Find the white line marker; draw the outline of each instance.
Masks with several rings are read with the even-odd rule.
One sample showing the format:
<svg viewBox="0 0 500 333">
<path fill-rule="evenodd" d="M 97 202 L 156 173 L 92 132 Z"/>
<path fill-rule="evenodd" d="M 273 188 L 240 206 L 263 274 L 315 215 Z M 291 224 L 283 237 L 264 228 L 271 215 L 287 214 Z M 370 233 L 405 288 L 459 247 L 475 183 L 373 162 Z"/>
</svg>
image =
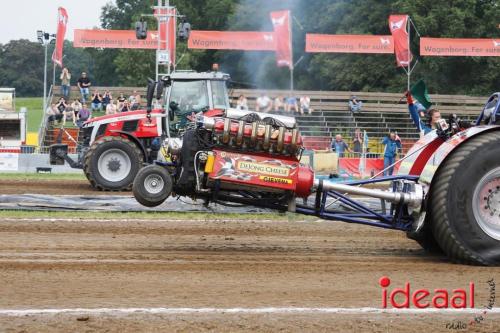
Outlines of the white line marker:
<svg viewBox="0 0 500 333">
<path fill-rule="evenodd" d="M 500 314 L 500 308 L 484 309 L 480 308 L 456 309 L 438 309 L 432 308 L 418 309 L 414 308 L 406 309 L 385 309 L 369 307 L 351 308 L 323 307 L 325 308 L 301 307 L 274 307 L 252 308 L 170 308 L 158 307 L 156 308 L 78 308 L 56 309 L 0 309 L 0 316 L 50 315 L 51 314 L 92 314 L 96 315 L 101 314 L 117 315 L 124 314 L 217 314 L 225 313 L 234 314 L 267 314 L 271 313 L 276 314 L 313 313 L 338 314 L 424 314 L 432 313 L 439 314 L 479 314 L 486 310 L 488 314 Z"/>
</svg>

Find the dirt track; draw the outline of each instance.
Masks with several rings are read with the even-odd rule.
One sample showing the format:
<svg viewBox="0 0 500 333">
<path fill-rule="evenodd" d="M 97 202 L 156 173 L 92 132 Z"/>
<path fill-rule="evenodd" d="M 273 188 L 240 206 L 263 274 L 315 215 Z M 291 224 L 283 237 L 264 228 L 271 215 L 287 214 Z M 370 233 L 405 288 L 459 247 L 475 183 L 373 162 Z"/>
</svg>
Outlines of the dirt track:
<svg viewBox="0 0 500 333">
<path fill-rule="evenodd" d="M 384 275 L 390 276 L 394 287 L 402 287 L 407 280 L 416 288 L 465 288 L 471 280 L 476 284 L 476 307 L 479 314 L 490 293 L 486 281 L 493 278 L 500 282 L 500 269 L 454 265 L 447 262 L 445 258 L 428 256 L 400 233 L 372 228 L 331 222 L 267 221 L 153 221 L 10 220 L 0 221 L 0 332 L 61 332 L 214 331 L 279 331 L 399 332 L 408 331 L 451 332 L 445 324 L 460 321 L 469 324 L 474 314 L 342 313 L 322 313 L 306 310 L 293 313 L 257 313 L 186 312 L 201 308 L 231 309 L 236 308 L 254 309 L 269 308 L 348 308 L 381 307 L 381 291 L 377 281 Z M 144 312 L 131 313 L 103 312 L 37 314 L 10 316 L 3 310 L 26 309 L 65 309 L 83 308 L 145 308 Z M 483 322 L 458 331 L 499 332 L 500 314 L 486 313 Z M 150 308 L 168 308 L 157 314 Z M 172 314 L 169 309 L 190 308 Z"/>
<path fill-rule="evenodd" d="M 58 194 L 73 195 L 94 194 L 99 192 L 92 188 L 87 180 L 31 180 L 27 181 L 22 179 L 14 179 L 10 180 L 6 179 L 0 179 L 0 194 L 22 194 L 26 193 L 37 194 L 49 194 L 53 195 Z M 112 192 L 115 194 L 125 193 L 130 194 L 126 192 Z"/>
</svg>

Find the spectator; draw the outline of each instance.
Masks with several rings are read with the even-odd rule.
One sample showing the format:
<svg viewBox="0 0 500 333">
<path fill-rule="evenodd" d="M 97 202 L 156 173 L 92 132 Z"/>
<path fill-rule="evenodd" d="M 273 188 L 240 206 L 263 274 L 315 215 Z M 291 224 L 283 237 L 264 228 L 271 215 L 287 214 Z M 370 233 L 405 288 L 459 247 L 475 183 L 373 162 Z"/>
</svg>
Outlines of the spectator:
<svg viewBox="0 0 500 333">
<path fill-rule="evenodd" d="M 256 103 L 256 108 L 258 112 L 267 112 L 271 111 L 272 107 L 272 102 L 270 98 L 264 93 L 260 93 L 262 94 L 257 98 Z"/>
<path fill-rule="evenodd" d="M 70 105 L 73 110 L 74 114 L 74 120 L 76 121 L 78 113 L 81 110 L 82 106 L 81 101 L 80 103 L 79 99 L 74 99 L 74 101 Z"/>
<path fill-rule="evenodd" d="M 114 103 L 112 97 L 106 107 L 106 115 L 115 114 L 117 113 L 117 107 Z"/>
<path fill-rule="evenodd" d="M 285 101 L 283 96 L 279 96 L 275 98 L 274 103 L 274 111 L 277 112 L 284 112 L 285 110 Z"/>
<path fill-rule="evenodd" d="M 47 116 L 48 114 L 47 121 L 49 124 L 55 121 L 59 121 L 62 119 L 62 115 L 57 108 L 56 104 L 54 103 L 52 103 L 46 110 L 46 111 Z"/>
<path fill-rule="evenodd" d="M 67 100 L 69 99 L 70 91 L 70 83 L 71 75 L 68 69 L 67 68 L 63 68 L 63 69 L 60 76 L 61 84 L 61 93 L 63 97 Z"/>
<path fill-rule="evenodd" d="M 424 108 L 419 108 L 418 104 L 413 102 L 412 95 L 408 91 L 406 94 L 407 99 L 408 107 L 411 117 L 420 133 L 425 135 L 435 129 L 437 122 L 441 119 L 441 115 L 439 110 L 433 108 L 427 111 L 427 117 L 429 121 L 425 122 L 421 119 L 425 117 Z"/>
<path fill-rule="evenodd" d="M 102 102 L 103 98 L 102 97 L 97 90 L 95 90 L 93 95 L 92 96 L 91 108 L 92 112 L 95 111 L 101 111 L 102 109 Z"/>
<path fill-rule="evenodd" d="M 76 126 L 76 115 L 73 108 L 70 106 L 66 108 L 63 115 L 63 126 L 67 125 L 66 124 L 67 119 L 71 119 L 74 125 Z"/>
<path fill-rule="evenodd" d="M 339 158 L 344 156 L 344 153 L 345 151 L 352 152 L 348 146 L 343 140 L 341 135 L 339 134 L 337 135 L 336 135 L 334 140 L 332 141 L 331 146 L 332 151 L 336 152 Z"/>
<path fill-rule="evenodd" d="M 61 113 L 61 115 L 63 114 L 65 110 L 68 106 L 66 102 L 64 97 L 61 97 L 58 102 L 56 106 L 57 110 Z"/>
<path fill-rule="evenodd" d="M 83 103 L 82 107 L 78 114 L 77 118 L 76 123 L 78 127 L 82 127 L 82 126 L 85 122 L 91 118 L 91 114 L 88 108 L 87 107 L 86 103 Z"/>
<path fill-rule="evenodd" d="M 123 93 L 120 93 L 120 95 L 118 99 L 118 102 L 124 103 L 126 100 L 126 98 L 125 98 Z"/>
<path fill-rule="evenodd" d="M 102 109 L 105 110 L 106 110 L 107 105 L 109 104 L 112 99 L 112 96 L 108 89 L 107 91 L 106 89 L 104 96 L 103 94 L 102 99 Z"/>
<path fill-rule="evenodd" d="M 362 148 L 364 141 L 363 136 L 360 129 L 358 128 L 356 128 L 354 133 L 353 140 L 353 151 L 358 154 L 362 153 Z"/>
<path fill-rule="evenodd" d="M 131 111 L 132 110 L 136 110 L 140 109 L 141 105 L 141 95 L 137 93 L 136 94 L 134 97 L 134 102 L 130 104 Z"/>
<path fill-rule="evenodd" d="M 285 112 L 300 112 L 299 111 L 297 99 L 297 98 L 293 96 L 290 96 L 286 98 Z M 293 111 L 292 110 L 293 108 Z"/>
<path fill-rule="evenodd" d="M 122 108 L 118 110 L 120 111 L 118 112 L 124 112 L 131 111 L 130 107 L 130 103 L 127 99 L 122 105 Z"/>
<path fill-rule="evenodd" d="M 300 110 L 301 114 L 307 113 L 308 114 L 312 114 L 313 110 L 310 106 L 310 97 L 308 96 L 304 96 L 300 98 Z"/>
<path fill-rule="evenodd" d="M 397 154 L 398 154 L 398 149 L 402 148 L 401 142 L 399 137 L 395 131 L 390 131 L 389 137 L 385 137 L 381 143 L 385 145 L 384 156 L 384 176 L 390 176 L 393 174 L 394 168 L 393 164 L 395 163 Z"/>
<path fill-rule="evenodd" d="M 247 99 L 244 95 L 240 95 L 237 101 L 236 105 L 236 109 L 243 110 L 248 110 L 248 103 Z"/>
<path fill-rule="evenodd" d="M 135 89 L 132 94 L 129 96 L 128 100 L 131 106 L 132 105 L 135 103 L 135 99 L 137 94 L 137 92 Z"/>
<path fill-rule="evenodd" d="M 358 100 L 357 96 L 352 95 L 350 99 L 348 105 L 349 103 L 349 108 L 352 113 L 357 113 L 361 112 L 362 107 L 363 103 L 362 101 Z"/>
<path fill-rule="evenodd" d="M 120 95 L 117 101 L 118 101 L 117 108 L 118 112 L 121 112 L 122 109 L 126 100 L 126 98 L 125 98 L 123 93 L 120 93 Z"/>
<path fill-rule="evenodd" d="M 71 103 L 71 107 L 72 107 L 74 112 L 77 113 L 78 113 L 78 111 L 82 108 L 82 104 L 79 99 L 73 99 L 75 100 Z"/>
<path fill-rule="evenodd" d="M 82 98 L 82 102 L 85 104 L 90 93 L 89 90 L 90 85 L 91 87 L 91 82 L 89 78 L 87 76 L 86 72 L 82 72 L 81 76 L 78 80 L 77 82 L 77 86 L 79 87 Z"/>
</svg>

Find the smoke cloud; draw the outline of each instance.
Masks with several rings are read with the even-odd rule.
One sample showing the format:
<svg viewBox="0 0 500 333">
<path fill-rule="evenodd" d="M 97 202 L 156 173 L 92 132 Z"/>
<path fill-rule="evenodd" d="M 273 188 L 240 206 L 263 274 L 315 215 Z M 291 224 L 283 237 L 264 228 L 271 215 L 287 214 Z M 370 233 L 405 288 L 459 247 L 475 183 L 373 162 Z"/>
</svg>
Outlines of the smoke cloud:
<svg viewBox="0 0 500 333">
<path fill-rule="evenodd" d="M 224 51 L 221 55 L 221 66 L 222 70 L 226 70 L 238 81 L 246 83 L 250 86 L 265 89 L 289 89 L 289 71 L 287 67 L 277 67 L 276 62 L 275 53 L 267 51 L 244 51 Z M 280 10 L 290 10 L 292 16 L 297 16 L 301 11 L 300 0 L 241 0 L 237 6 L 234 14 L 229 21 L 229 30 L 236 31 L 274 31 L 270 18 L 270 12 Z M 298 27 L 294 19 L 292 19 L 293 40 L 297 39 L 297 33 L 304 34 Z M 295 51 L 297 51 L 297 46 L 294 42 Z"/>
</svg>

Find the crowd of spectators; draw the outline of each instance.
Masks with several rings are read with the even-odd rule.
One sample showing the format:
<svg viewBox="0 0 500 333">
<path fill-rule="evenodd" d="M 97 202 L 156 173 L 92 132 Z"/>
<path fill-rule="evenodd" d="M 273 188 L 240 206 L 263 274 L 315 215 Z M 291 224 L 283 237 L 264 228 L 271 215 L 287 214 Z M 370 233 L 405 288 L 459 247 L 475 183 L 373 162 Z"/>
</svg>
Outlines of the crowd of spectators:
<svg viewBox="0 0 500 333">
<path fill-rule="evenodd" d="M 137 110 L 141 108 L 142 99 L 140 93 L 134 91 L 128 98 L 121 92 L 118 98 L 114 99 L 111 92 L 107 90 L 102 93 L 96 89 L 90 94 L 92 83 L 86 72 L 82 72 L 76 83 L 80 93 L 80 97 L 75 97 L 70 103 L 71 83 L 71 74 L 67 68 L 63 68 L 60 76 L 61 84 L 61 96 L 57 102 L 48 106 L 46 111 L 48 122 L 51 123 L 57 122 L 65 126 L 68 121 L 72 122 L 73 126 L 81 127 L 84 122 L 93 117 L 93 114 L 103 112 L 107 115 L 115 114 L 128 111 Z"/>
<path fill-rule="evenodd" d="M 331 143 L 330 147 L 331 151 L 337 153 L 339 158 L 346 157 L 348 152 L 350 157 L 361 157 L 363 152 L 366 157 L 380 157 L 375 154 L 370 153 L 368 146 L 368 137 L 361 132 L 361 129 L 356 128 L 352 138 L 352 147 L 349 146 L 344 140 L 341 134 L 337 134 Z M 384 175 L 392 175 L 394 170 L 394 164 L 399 153 L 401 153 L 402 145 L 400 137 L 397 134 L 397 132 L 391 130 L 388 135 L 382 139 L 381 143 L 384 147 L 384 151 L 383 155 L 384 161 Z"/>
<path fill-rule="evenodd" d="M 281 96 L 271 99 L 266 93 L 262 93 L 256 98 L 255 105 L 255 110 L 259 112 L 295 115 L 299 115 L 312 114 L 313 110 L 311 107 L 311 100 L 309 96 L 296 97 L 292 96 L 287 97 Z M 369 157 L 377 157 L 369 151 L 368 142 L 368 137 L 364 135 L 360 128 L 355 128 L 352 138 L 352 146 L 351 148 L 343 138 L 341 134 L 337 134 L 331 143 L 330 150 L 337 153 L 339 157 L 346 157 L 347 153 L 354 157 L 360 157 L 363 152 Z M 387 168 L 384 174 L 388 175 L 392 175 L 394 167 L 389 167 L 394 164 L 398 153 L 401 151 L 402 143 L 397 133 L 391 131 L 388 136 L 383 139 L 380 143 L 385 146 L 384 153 L 384 168 Z M 358 97 L 353 95 L 348 102 L 348 110 L 354 114 L 362 112 L 363 103 Z M 236 102 L 236 109 L 249 110 L 248 100 L 245 95 L 240 95 Z"/>
</svg>

